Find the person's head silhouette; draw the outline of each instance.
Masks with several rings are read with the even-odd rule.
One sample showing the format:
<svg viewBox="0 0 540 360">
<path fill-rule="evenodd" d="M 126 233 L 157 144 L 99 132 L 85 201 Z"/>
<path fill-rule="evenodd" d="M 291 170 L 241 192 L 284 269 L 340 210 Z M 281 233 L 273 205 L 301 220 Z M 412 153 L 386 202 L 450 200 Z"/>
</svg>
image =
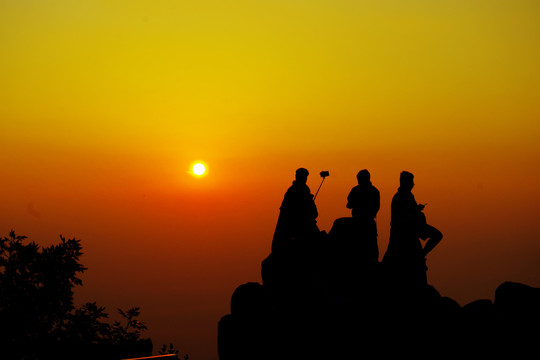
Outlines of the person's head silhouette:
<svg viewBox="0 0 540 360">
<path fill-rule="evenodd" d="M 364 170 L 359 171 L 356 177 L 359 185 L 369 185 L 370 183 L 370 174 L 368 170 L 366 169 L 362 169 Z"/>
<path fill-rule="evenodd" d="M 304 168 L 300 168 L 296 170 L 296 176 L 295 176 L 297 184 L 306 184 L 307 182 L 307 178 L 309 174 L 308 170 Z"/>
<path fill-rule="evenodd" d="M 400 187 L 404 190 L 411 191 L 414 186 L 414 175 L 411 173 L 407 171 L 402 171 L 400 175 Z"/>
</svg>

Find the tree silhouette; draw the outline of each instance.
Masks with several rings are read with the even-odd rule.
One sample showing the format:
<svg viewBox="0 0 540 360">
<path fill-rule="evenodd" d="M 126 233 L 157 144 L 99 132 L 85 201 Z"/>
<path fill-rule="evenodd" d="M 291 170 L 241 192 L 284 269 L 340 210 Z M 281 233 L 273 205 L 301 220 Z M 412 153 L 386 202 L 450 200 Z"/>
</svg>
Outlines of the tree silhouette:
<svg viewBox="0 0 540 360">
<path fill-rule="evenodd" d="M 146 325 L 138 319 L 141 310 L 137 307 L 125 310 L 117 309 L 124 321 L 115 321 L 112 325 L 105 321 L 108 317 L 104 307 L 99 306 L 94 302 L 89 302 L 76 309 L 73 299 L 73 288 L 82 285 L 80 275 L 87 269 L 80 262 L 82 251 L 81 241 L 76 239 L 66 239 L 60 235 L 61 243 L 42 248 L 34 242 L 25 244 L 26 236 L 18 236 L 12 230 L 7 237 L 0 238 L 0 359 L 45 359 L 49 358 L 62 359 L 74 358 L 83 359 L 119 359 L 129 357 L 148 356 L 152 354 L 152 341 L 148 338 L 142 338 L 142 331 L 147 329 Z"/>
</svg>

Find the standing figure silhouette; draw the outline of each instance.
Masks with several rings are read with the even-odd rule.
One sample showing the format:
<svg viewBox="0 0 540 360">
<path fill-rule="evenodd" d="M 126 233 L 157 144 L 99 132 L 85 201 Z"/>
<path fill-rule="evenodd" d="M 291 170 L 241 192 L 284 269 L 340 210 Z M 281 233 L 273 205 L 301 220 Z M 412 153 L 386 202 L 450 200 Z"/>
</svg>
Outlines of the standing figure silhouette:
<svg viewBox="0 0 540 360">
<path fill-rule="evenodd" d="M 427 224 L 423 210 L 425 205 L 417 203 L 411 191 L 414 186 L 414 174 L 403 170 L 400 175 L 400 186 L 391 203 L 391 223 L 390 236 L 388 248 L 383 258 L 383 262 L 390 272 L 391 276 L 401 285 L 410 286 L 427 286 L 426 263 L 426 255 L 435 248 L 442 238 L 442 233 L 434 227 Z M 421 244 L 420 239 L 427 240 L 425 246 Z"/>
</svg>

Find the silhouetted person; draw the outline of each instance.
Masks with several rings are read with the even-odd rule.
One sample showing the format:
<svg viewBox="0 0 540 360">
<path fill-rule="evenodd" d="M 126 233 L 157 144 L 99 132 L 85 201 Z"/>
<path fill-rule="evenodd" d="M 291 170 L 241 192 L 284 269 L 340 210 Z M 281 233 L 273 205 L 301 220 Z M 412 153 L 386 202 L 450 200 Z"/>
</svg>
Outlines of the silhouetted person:
<svg viewBox="0 0 540 360">
<path fill-rule="evenodd" d="M 379 256 L 377 240 L 377 228 L 375 219 L 380 206 L 380 192 L 371 184 L 369 171 L 365 169 L 357 173 L 358 185 L 352 188 L 347 198 L 347 208 L 352 209 L 352 217 L 343 217 L 335 220 L 329 234 L 331 240 L 330 273 L 335 280 L 335 287 L 337 291 L 346 296 L 357 292 L 365 294 L 371 292 Z"/>
<path fill-rule="evenodd" d="M 442 239 L 442 233 L 432 226 L 427 224 L 423 210 L 425 205 L 417 203 L 411 191 L 414 186 L 414 174 L 403 170 L 400 175 L 400 186 L 391 203 L 391 226 L 389 243 L 387 251 L 383 259 L 383 263 L 388 266 L 393 276 L 404 285 L 417 285 L 421 286 L 427 284 L 425 257 Z M 420 239 L 427 241 L 423 248 Z"/>
<path fill-rule="evenodd" d="M 310 190 L 306 183 L 309 172 L 303 168 L 296 169 L 295 179 L 287 191 L 285 195 L 280 208 L 280 212 L 272 244 L 272 251 L 280 249 L 287 240 L 294 239 L 306 239 L 319 233 L 316 223 L 316 219 L 318 215 L 317 209 Z"/>
<path fill-rule="evenodd" d="M 369 229 L 369 234 L 376 237 L 377 235 L 377 228 L 375 219 L 380 208 L 380 193 L 378 189 L 372 185 L 370 178 L 370 174 L 368 170 L 365 169 L 358 172 L 357 177 L 358 185 L 351 190 L 347 198 L 347 208 L 352 209 L 352 214 L 353 218 L 361 222 L 366 229 Z"/>
</svg>

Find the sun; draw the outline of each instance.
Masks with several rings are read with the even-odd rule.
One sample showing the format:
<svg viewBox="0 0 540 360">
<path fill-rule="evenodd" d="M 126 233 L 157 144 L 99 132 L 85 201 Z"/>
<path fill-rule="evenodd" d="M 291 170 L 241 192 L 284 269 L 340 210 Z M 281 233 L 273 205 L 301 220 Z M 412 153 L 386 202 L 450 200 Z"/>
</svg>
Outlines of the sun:
<svg viewBox="0 0 540 360">
<path fill-rule="evenodd" d="M 196 163 L 195 165 L 194 163 L 192 170 L 195 175 L 200 176 L 204 175 L 206 171 L 206 167 L 201 163 Z"/>
</svg>

